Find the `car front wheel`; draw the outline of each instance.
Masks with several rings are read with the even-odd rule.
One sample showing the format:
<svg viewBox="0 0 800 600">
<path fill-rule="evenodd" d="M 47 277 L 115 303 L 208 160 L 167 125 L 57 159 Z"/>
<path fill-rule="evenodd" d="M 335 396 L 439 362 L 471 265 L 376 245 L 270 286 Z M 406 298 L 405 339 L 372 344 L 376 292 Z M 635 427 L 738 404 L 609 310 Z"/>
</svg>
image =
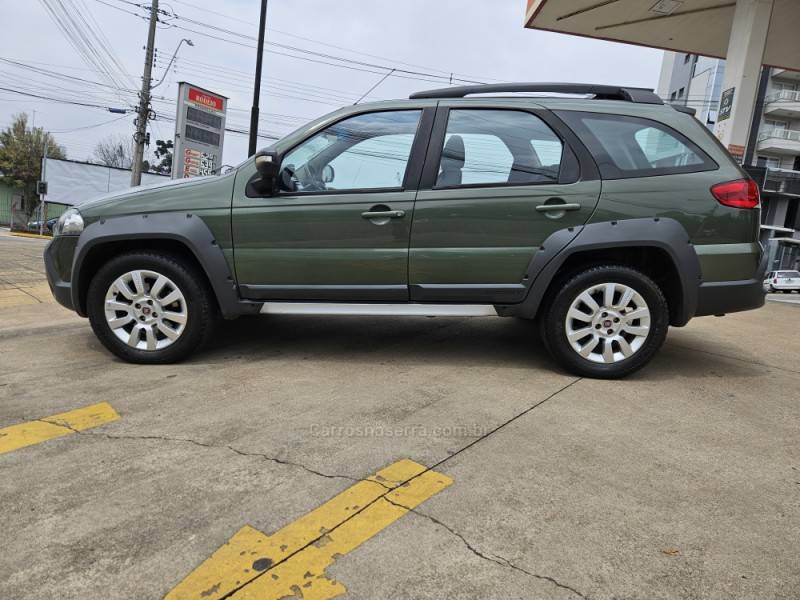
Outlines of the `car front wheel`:
<svg viewBox="0 0 800 600">
<path fill-rule="evenodd" d="M 623 377 L 639 369 L 649 362 L 664 342 L 669 324 L 669 314 L 667 302 L 660 288 L 647 275 L 628 267 L 608 265 L 590 268 L 573 276 L 553 296 L 544 313 L 541 328 L 545 344 L 558 362 L 568 370 L 582 376 L 611 379 Z"/>
<path fill-rule="evenodd" d="M 91 325 L 98 338 L 108 350 L 124 360 L 135 363 L 156 364 L 176 362 L 185 358 L 204 343 L 212 327 L 214 311 L 213 299 L 201 274 L 175 257 L 161 253 L 139 252 L 117 256 L 101 267 L 90 283 L 87 296 L 87 311 Z"/>
</svg>

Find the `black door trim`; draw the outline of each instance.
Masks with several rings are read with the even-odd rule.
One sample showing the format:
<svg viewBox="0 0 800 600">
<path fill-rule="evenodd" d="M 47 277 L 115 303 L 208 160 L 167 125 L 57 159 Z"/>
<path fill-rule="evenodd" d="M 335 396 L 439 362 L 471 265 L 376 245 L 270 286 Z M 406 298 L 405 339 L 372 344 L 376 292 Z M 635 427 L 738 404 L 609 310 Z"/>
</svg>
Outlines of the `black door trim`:
<svg viewBox="0 0 800 600">
<path fill-rule="evenodd" d="M 408 302 L 408 286 L 404 284 L 390 285 L 261 285 L 243 284 L 239 286 L 241 296 L 246 299 L 263 301 L 268 300 L 290 300 L 294 301 L 307 300 L 338 301 L 397 301 Z"/>
<path fill-rule="evenodd" d="M 413 284 L 409 286 L 412 301 L 419 302 L 448 302 L 471 303 L 508 303 L 512 304 L 524 300 L 528 288 L 523 284 L 507 284 L 489 283 L 487 284 Z"/>
</svg>

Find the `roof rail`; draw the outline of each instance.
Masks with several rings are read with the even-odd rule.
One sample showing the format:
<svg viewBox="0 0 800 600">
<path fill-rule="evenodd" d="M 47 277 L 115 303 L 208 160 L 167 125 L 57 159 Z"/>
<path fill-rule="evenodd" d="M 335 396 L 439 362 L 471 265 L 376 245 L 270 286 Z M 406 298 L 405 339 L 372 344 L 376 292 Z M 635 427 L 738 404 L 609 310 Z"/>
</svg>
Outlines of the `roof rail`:
<svg viewBox="0 0 800 600">
<path fill-rule="evenodd" d="M 594 99 L 619 100 L 637 103 L 654 104 L 663 104 L 663 100 L 655 94 L 652 89 L 603 85 L 570 83 L 503 83 L 450 87 L 414 93 L 409 98 L 414 99 L 459 98 L 474 94 L 524 92 L 544 92 L 564 94 L 594 94 Z"/>
<path fill-rule="evenodd" d="M 679 112 L 687 114 L 691 116 L 696 116 L 697 110 L 694 108 L 682 105 L 671 104 L 672 108 Z"/>
</svg>

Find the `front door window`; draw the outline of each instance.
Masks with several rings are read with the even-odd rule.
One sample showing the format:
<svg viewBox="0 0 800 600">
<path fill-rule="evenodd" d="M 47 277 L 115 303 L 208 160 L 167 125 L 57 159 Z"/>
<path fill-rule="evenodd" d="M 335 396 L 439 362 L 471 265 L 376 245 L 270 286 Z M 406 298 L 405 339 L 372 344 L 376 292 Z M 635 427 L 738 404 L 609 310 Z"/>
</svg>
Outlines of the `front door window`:
<svg viewBox="0 0 800 600">
<path fill-rule="evenodd" d="M 280 176 L 281 190 L 288 193 L 335 192 L 402 189 L 413 143 L 421 114 L 420 110 L 378 112 L 362 114 L 339 122 L 314 135 L 289 152 L 283 160 Z"/>
</svg>

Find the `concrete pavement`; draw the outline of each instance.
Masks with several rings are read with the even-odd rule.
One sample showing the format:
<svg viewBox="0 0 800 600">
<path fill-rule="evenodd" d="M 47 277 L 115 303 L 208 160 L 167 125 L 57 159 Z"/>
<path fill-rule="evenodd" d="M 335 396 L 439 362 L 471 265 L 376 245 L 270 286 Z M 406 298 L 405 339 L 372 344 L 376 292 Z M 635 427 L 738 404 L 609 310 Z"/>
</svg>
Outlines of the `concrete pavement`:
<svg viewBox="0 0 800 600">
<path fill-rule="evenodd" d="M 162 598 L 246 525 L 270 537 L 384 467 L 409 459 L 453 480 L 332 564 L 324 574 L 347 589 L 347 598 L 791 598 L 800 595 L 800 510 L 799 307 L 775 302 L 756 312 L 695 320 L 686 328 L 672 330 L 661 354 L 649 367 L 621 383 L 579 379 L 559 371 L 539 346 L 530 323 L 499 319 L 262 317 L 227 323 L 208 349 L 182 365 L 146 367 L 121 363 L 99 346 L 86 322 L 48 300 L 0 307 L 0 429 L 107 401 L 120 419 L 0 455 L 0 501 L 4 552 L 0 553 L 1 598 Z M 0 238 L 0 263 L 23 275 L 41 278 L 41 241 Z M 339 539 L 340 524 L 316 537 L 308 550 Z"/>
</svg>

